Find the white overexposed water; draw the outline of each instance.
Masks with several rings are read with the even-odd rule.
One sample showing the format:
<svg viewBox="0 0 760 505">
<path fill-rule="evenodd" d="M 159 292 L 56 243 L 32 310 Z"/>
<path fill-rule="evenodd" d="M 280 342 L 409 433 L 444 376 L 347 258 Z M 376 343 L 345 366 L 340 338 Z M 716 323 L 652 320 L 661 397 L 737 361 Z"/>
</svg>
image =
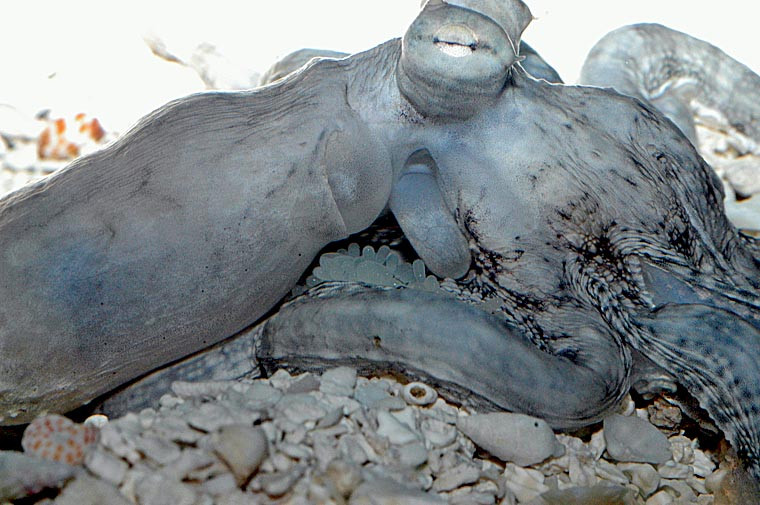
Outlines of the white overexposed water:
<svg viewBox="0 0 760 505">
<path fill-rule="evenodd" d="M 0 19 L 0 104 L 10 104 L 31 115 L 47 107 L 62 115 L 84 112 L 104 119 L 109 130 L 123 131 L 141 116 L 171 99 L 204 88 L 194 71 L 157 59 L 148 49 L 142 38 L 146 33 L 157 33 L 177 54 L 188 53 L 201 42 L 213 43 L 234 64 L 263 72 L 275 59 L 303 46 L 356 52 L 393 37 L 401 36 L 418 11 L 420 0 L 313 0 L 178 2 L 136 0 L 125 2 L 78 0 L 50 2 L 4 2 Z M 591 0 L 527 0 L 536 18 L 524 36 L 560 73 L 567 82 L 575 82 L 585 56 L 594 43 L 606 33 L 627 23 L 656 21 L 710 41 L 753 68 L 760 69 L 757 28 L 760 8 L 745 0 L 724 0 L 718 3 L 687 0 L 647 0 L 627 1 Z"/>
</svg>

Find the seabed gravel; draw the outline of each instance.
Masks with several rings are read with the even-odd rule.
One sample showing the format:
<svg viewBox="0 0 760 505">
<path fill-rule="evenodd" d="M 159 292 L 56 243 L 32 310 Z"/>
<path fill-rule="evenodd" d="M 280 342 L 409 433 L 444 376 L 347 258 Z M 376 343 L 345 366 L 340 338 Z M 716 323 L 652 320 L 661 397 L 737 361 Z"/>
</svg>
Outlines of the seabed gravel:
<svg viewBox="0 0 760 505">
<path fill-rule="evenodd" d="M 651 425 L 672 404 L 660 397 L 646 408 L 636 408 L 629 396 L 621 407 L 616 425 L 629 418 L 638 429 L 607 432 L 599 425 L 580 436 L 535 432 L 539 423 L 525 423 L 525 416 L 505 413 L 482 415 L 454 406 L 440 397 L 422 406 L 404 394 L 405 385 L 390 377 L 357 377 L 353 369 L 342 367 L 315 374 L 292 375 L 281 369 L 269 378 L 223 382 L 175 383 L 154 407 L 103 423 L 97 442 L 87 449 L 84 463 L 63 483 L 49 483 L 62 491 L 56 498 L 49 491 L 38 503 L 86 503 L 187 504 L 465 504 L 544 505 L 581 503 L 654 505 L 667 504 L 725 504 L 723 483 L 733 469 L 726 453 L 702 449 L 698 440 L 685 436 L 684 424 Z M 501 460 L 474 443 L 473 438 L 486 447 L 495 439 L 505 448 L 521 445 L 520 459 L 531 450 L 536 463 L 521 467 L 500 452 Z M 636 462 L 615 460 L 607 449 L 609 445 L 626 446 Z M 535 447 L 526 449 L 524 441 L 536 439 Z M 495 425 L 492 416 L 503 416 Z"/>
</svg>

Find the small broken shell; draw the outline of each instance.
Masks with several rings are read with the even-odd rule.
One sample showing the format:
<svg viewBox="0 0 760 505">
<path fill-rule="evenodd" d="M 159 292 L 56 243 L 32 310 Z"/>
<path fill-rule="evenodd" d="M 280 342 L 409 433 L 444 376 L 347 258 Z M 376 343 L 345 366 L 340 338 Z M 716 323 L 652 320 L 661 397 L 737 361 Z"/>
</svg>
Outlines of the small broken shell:
<svg viewBox="0 0 760 505">
<path fill-rule="evenodd" d="M 438 396 L 437 392 L 429 386 L 420 382 L 412 382 L 403 387 L 402 394 L 403 399 L 410 405 L 422 406 L 431 405 L 437 400 Z"/>
<path fill-rule="evenodd" d="M 36 418 L 25 430 L 21 441 L 24 452 L 45 459 L 75 465 L 83 463 L 86 450 L 96 442 L 99 430 L 96 426 L 76 424 L 67 418 L 56 414 L 51 414 Z"/>
</svg>

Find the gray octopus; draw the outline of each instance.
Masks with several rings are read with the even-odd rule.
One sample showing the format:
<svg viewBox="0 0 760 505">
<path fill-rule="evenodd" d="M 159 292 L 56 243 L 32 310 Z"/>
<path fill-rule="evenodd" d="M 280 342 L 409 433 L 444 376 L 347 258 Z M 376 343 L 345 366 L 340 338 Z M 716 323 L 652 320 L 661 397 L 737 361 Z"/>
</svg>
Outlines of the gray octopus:
<svg viewBox="0 0 760 505">
<path fill-rule="evenodd" d="M 532 15 L 520 0 L 429 0 L 403 38 L 342 59 L 319 59 L 267 86 L 243 92 L 206 92 L 177 100 L 152 113 L 116 143 L 0 200 L 0 415 L 5 426 L 28 422 L 43 411 L 68 411 L 137 378 L 145 377 L 113 398 L 115 409 L 177 378 L 230 378 L 274 366 L 323 368 L 339 362 L 427 377 L 463 402 L 523 412 L 546 419 L 556 429 L 570 429 L 596 422 L 614 409 L 633 384 L 682 384 L 697 400 L 760 477 L 760 246 L 726 221 L 721 184 L 693 146 L 682 102 L 684 77 L 705 84 L 736 75 L 730 67 L 701 71 L 693 61 L 718 55 L 712 46 L 689 46 L 695 60 L 681 59 L 682 35 L 652 24 L 622 30 L 595 48 L 583 74 L 590 84 L 614 85 L 619 90 L 552 84 L 560 79 L 533 50 L 520 56 L 520 38 Z M 275 309 L 326 245 L 365 231 L 390 211 L 417 255 L 436 277 L 427 276 L 420 260 L 408 265 L 386 246 L 325 254 L 302 292 Z M 640 37 L 646 54 L 639 67 L 618 68 L 615 58 L 627 58 L 615 37 Z M 736 124 L 755 128 L 757 106 L 738 102 Z M 760 78 L 751 73 L 743 86 L 758 89 Z M 688 91 L 717 97 L 707 85 Z M 381 229 L 373 243 L 384 245 Z"/>
</svg>

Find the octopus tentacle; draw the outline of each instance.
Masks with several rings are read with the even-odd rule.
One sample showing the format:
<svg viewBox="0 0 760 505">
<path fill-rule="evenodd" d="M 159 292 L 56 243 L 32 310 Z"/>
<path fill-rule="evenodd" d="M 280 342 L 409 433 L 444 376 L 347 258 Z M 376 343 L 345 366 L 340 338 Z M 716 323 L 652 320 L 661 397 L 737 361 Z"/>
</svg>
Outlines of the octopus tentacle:
<svg viewBox="0 0 760 505">
<path fill-rule="evenodd" d="M 731 127 L 754 139 L 760 139 L 760 102 L 758 95 L 760 88 L 760 76 L 713 45 L 658 24 L 637 24 L 618 29 L 603 37 L 591 50 L 581 72 L 580 84 L 615 88 L 619 92 L 650 102 L 670 118 L 696 146 L 696 141 L 692 105 L 697 104 L 722 113 Z"/>
<path fill-rule="evenodd" d="M 257 363 L 253 356 L 253 342 L 248 336 L 251 330 L 247 329 L 238 334 L 208 348 L 160 368 L 105 394 L 102 398 L 94 400 L 91 404 L 97 412 L 103 413 L 112 418 L 119 417 L 131 412 L 154 407 L 159 398 L 172 390 L 172 384 L 178 381 L 194 382 L 199 381 L 233 381 L 260 375 Z"/>
<path fill-rule="evenodd" d="M 471 260 L 468 241 L 460 230 L 453 213 L 448 207 L 440 190 L 437 179 L 437 166 L 426 149 L 414 153 L 409 159 L 391 193 L 390 206 L 406 237 L 431 270 L 440 277 L 460 278 L 466 274 L 470 267 Z"/>
<path fill-rule="evenodd" d="M 730 311 L 700 304 L 667 304 L 637 319 L 644 329 L 638 337 L 646 349 L 648 357 L 660 366 L 677 375 L 734 445 L 746 458 L 755 477 L 760 479 L 760 331 L 751 324 Z"/>
<path fill-rule="evenodd" d="M 361 255 L 352 247 L 351 253 L 329 253 L 328 261 L 335 264 L 315 274 L 324 277 L 337 272 L 339 277 L 367 280 L 387 280 L 381 269 L 394 278 L 394 282 L 383 286 L 354 281 L 323 281 L 318 277 L 309 278 L 318 284 L 286 304 L 269 319 L 210 349 L 155 372 L 109 396 L 98 409 L 112 416 L 146 407 L 156 398 L 167 392 L 174 381 L 213 380 L 231 380 L 284 366 L 305 369 L 322 369 L 333 364 L 350 364 L 368 372 L 396 370 L 412 377 L 421 376 L 431 381 L 459 402 L 485 409 L 505 409 L 528 413 L 546 419 L 554 428 L 569 429 L 584 426 L 599 420 L 617 405 L 628 388 L 628 373 L 612 374 L 610 370 L 627 371 L 630 366 L 620 362 L 620 349 L 610 343 L 614 340 L 589 336 L 600 329 L 586 324 L 575 325 L 576 329 L 588 333 L 577 342 L 595 341 L 600 345 L 581 345 L 575 353 L 555 355 L 541 350 L 523 333 L 502 321 L 491 303 L 465 303 L 453 293 L 445 291 L 424 274 L 424 265 L 418 260 L 412 265 L 392 259 L 399 257 L 383 248 L 376 254 L 365 249 Z M 572 325 L 573 313 L 565 314 Z"/>
<path fill-rule="evenodd" d="M 557 428 L 573 428 L 589 424 L 600 419 L 614 407 L 627 389 L 627 378 L 622 383 L 609 380 L 596 366 L 602 364 L 605 368 L 618 357 L 608 346 L 590 349 L 580 357 L 556 356 L 537 349 L 529 339 L 494 315 L 459 301 L 449 294 L 404 288 L 389 288 L 342 282 L 323 283 L 310 291 L 308 296 L 298 298 L 283 306 L 278 313 L 260 325 L 255 336 L 257 358 L 265 366 L 323 367 L 330 363 L 347 363 L 369 369 L 397 369 L 407 374 L 426 376 L 463 403 L 520 411 L 541 417 Z"/>
</svg>

